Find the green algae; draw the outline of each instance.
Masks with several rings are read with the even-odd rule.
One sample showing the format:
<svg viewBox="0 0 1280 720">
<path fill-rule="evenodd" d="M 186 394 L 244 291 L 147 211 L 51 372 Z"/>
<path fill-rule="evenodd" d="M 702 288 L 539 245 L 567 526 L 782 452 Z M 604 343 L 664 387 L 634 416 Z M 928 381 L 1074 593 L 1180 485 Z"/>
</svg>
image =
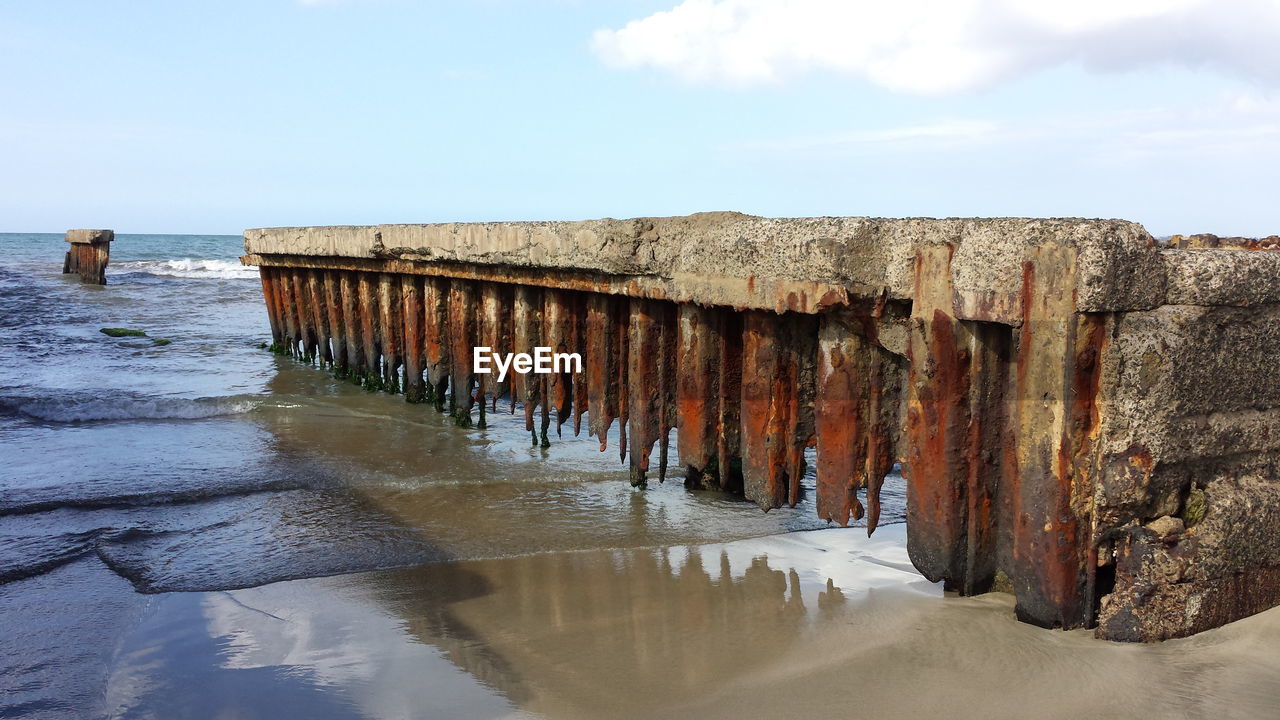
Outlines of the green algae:
<svg viewBox="0 0 1280 720">
<path fill-rule="evenodd" d="M 1207 499 L 1204 491 L 1196 487 L 1192 487 L 1185 502 L 1182 517 L 1185 527 L 1191 527 L 1199 523 L 1204 519 L 1206 512 Z"/>
<path fill-rule="evenodd" d="M 116 338 L 125 337 L 146 337 L 146 333 L 140 330 L 125 328 L 101 328 L 100 332 L 110 337 Z"/>
</svg>

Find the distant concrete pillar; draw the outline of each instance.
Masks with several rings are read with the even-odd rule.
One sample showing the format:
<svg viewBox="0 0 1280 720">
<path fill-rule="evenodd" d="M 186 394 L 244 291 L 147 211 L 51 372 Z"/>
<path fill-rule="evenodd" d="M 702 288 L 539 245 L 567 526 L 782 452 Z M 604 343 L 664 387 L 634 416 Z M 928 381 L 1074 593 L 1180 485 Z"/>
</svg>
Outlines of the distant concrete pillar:
<svg viewBox="0 0 1280 720">
<path fill-rule="evenodd" d="M 82 282 L 94 284 L 105 285 L 105 269 L 108 263 L 109 245 L 114 239 L 114 231 L 105 229 L 74 229 L 67 231 L 65 240 L 72 245 L 65 256 L 63 273 L 79 273 Z"/>
</svg>

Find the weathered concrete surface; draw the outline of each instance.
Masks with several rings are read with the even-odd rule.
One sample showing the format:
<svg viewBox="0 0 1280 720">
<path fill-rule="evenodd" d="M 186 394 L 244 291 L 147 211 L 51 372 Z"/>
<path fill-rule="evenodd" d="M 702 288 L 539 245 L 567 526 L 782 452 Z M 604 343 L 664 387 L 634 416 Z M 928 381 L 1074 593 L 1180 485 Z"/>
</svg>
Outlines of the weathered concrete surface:
<svg viewBox="0 0 1280 720">
<path fill-rule="evenodd" d="M 1032 248 L 1048 243 L 1065 245 L 1079 251 L 1081 271 L 1075 288 L 1081 311 L 1153 308 L 1163 301 L 1163 274 L 1153 238 L 1138 224 L 1116 220 L 1048 219 L 981 219 L 763 218 L 724 211 L 669 218 L 607 219 L 572 222 L 522 222 L 279 228 L 247 230 L 245 249 L 248 254 L 460 263 L 507 269 L 591 273 L 638 282 L 639 294 L 622 281 L 623 294 L 734 307 L 813 312 L 843 302 L 847 293 L 910 300 L 914 285 L 914 257 L 923 246 L 954 246 L 955 314 L 964 319 L 1016 322 L 1022 283 L 1021 262 Z"/>
<path fill-rule="evenodd" d="M 114 239 L 114 231 L 101 229 L 75 229 L 67 231 L 65 239 L 71 246 L 65 255 L 63 274 L 78 274 L 83 282 L 93 284 L 106 285 L 105 270 L 109 257 L 109 245 Z"/>
<path fill-rule="evenodd" d="M 1162 244 L 1166 247 L 1180 249 L 1238 249 L 1245 250 L 1280 249 L 1280 235 L 1273 235 L 1261 238 L 1229 237 L 1223 237 L 1212 234 L 1196 234 L 1191 236 L 1177 235 L 1171 236 Z"/>
<path fill-rule="evenodd" d="M 864 515 L 875 530 L 880 482 L 897 462 L 908 480 L 908 551 L 922 574 L 966 595 L 1003 587 L 1016 594 L 1018 618 L 1047 627 L 1095 627 L 1102 638 L 1149 641 L 1193 633 L 1280 603 L 1280 386 L 1268 374 L 1280 356 L 1280 254 L 1265 240 L 1195 236 L 1158 243 L 1137 224 L 1117 220 L 758 218 L 729 212 L 677 218 L 247 230 L 246 263 L 259 265 L 276 348 L 326 363 L 376 389 L 405 388 L 406 399 L 449 406 L 464 426 L 505 393 L 522 404 L 533 443 L 548 445 L 553 409 L 557 430 L 586 428 L 606 448 L 615 419 L 620 457 L 629 460 L 634 485 L 666 474 L 671 429 L 688 484 L 741 492 L 766 510 L 798 501 L 806 447 L 816 447 L 817 511 L 840 525 Z M 478 343 L 525 352 L 538 344 L 583 354 L 583 373 L 515 375 L 503 386 L 472 372 L 469 349 Z"/>
<path fill-rule="evenodd" d="M 1113 317 L 1104 362 L 1104 394 L 1108 404 L 1103 423 L 1099 481 L 1095 489 L 1095 529 L 1101 561 L 1116 558 L 1115 593 L 1102 601 L 1099 633 L 1119 639 L 1146 640 L 1189 634 L 1274 604 L 1280 591 L 1280 393 L 1280 386 L 1263 367 L 1280 355 L 1280 304 L 1268 304 L 1250 308 L 1176 305 Z M 1168 517 L 1163 533 L 1155 524 Z"/>
<path fill-rule="evenodd" d="M 1160 253 L 1166 277 L 1166 295 L 1164 304 L 1173 305 L 1231 306 L 1250 306 L 1280 303 L 1280 252 L 1230 252 L 1206 249 L 1166 250 Z"/>
</svg>

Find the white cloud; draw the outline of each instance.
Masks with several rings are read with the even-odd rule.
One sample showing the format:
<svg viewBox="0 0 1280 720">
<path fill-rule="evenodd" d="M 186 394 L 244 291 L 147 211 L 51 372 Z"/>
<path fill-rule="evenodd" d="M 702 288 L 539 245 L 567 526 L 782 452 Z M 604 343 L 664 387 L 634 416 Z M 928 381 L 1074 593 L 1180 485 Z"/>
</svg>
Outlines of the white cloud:
<svg viewBox="0 0 1280 720">
<path fill-rule="evenodd" d="M 1162 158 L 1212 157 L 1248 164 L 1280 155 L 1280 101 L 1256 95 L 1227 92 L 1214 101 L 1191 105 L 1103 111 L 1084 109 L 1079 113 L 1009 118 L 949 118 L 930 123 L 795 136 L 765 138 L 724 145 L 722 150 L 730 154 L 772 154 L 800 159 L 828 158 L 841 162 L 854 157 L 882 156 L 900 158 L 913 154 L 935 156 L 948 153 L 979 153 L 1009 157 L 1032 157 L 1047 147 L 1082 158 L 1124 163 Z"/>
<path fill-rule="evenodd" d="M 1074 62 L 1097 71 L 1119 71 L 1160 64 L 1207 68 L 1280 86 L 1280 0 L 687 0 L 676 7 L 631 22 L 621 29 L 596 31 L 591 45 L 599 57 L 615 67 L 655 67 L 691 82 L 742 86 L 772 82 L 809 71 L 828 71 L 861 78 L 894 91 L 921 94 L 947 94 L 982 88 L 1037 69 Z"/>
</svg>

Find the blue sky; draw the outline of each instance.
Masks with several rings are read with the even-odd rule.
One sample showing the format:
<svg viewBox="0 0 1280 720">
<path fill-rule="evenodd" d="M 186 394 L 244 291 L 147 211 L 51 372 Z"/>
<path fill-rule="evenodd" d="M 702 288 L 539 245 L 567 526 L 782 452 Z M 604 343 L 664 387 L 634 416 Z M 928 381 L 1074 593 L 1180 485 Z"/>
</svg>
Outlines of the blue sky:
<svg viewBox="0 0 1280 720">
<path fill-rule="evenodd" d="M 625 217 L 729 209 L 764 215 L 981 216 L 1010 215 L 1122 217 L 1142 222 L 1154 233 L 1280 234 L 1280 4 L 1272 0 L 1131 0 L 1022 3 L 1017 0 L 905 0 L 896 4 L 858 0 L 617 0 L 458 0 L 46 1 L 0 5 L 0 231 L 61 231 L 72 226 L 111 227 L 120 232 L 226 232 L 271 225 Z"/>
</svg>

